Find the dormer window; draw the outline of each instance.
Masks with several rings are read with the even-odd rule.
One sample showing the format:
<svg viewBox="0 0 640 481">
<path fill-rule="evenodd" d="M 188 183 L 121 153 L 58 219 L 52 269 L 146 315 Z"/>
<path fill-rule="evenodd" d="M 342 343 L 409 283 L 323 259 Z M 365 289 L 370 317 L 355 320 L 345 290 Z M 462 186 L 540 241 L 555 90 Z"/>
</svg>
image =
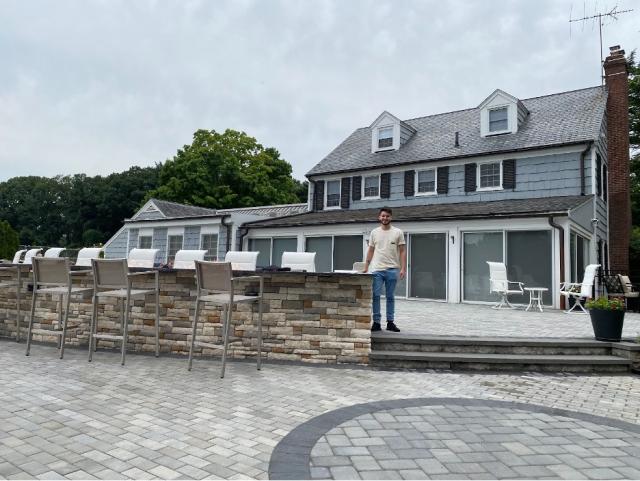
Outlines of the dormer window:
<svg viewBox="0 0 640 481">
<path fill-rule="evenodd" d="M 326 182 L 326 192 L 325 207 L 329 209 L 330 208 L 340 208 L 340 200 L 341 180 L 331 180 Z"/>
<path fill-rule="evenodd" d="M 389 126 L 385 127 L 378 128 L 378 149 L 382 149 L 389 148 L 393 146 L 393 126 Z"/>
<path fill-rule="evenodd" d="M 502 107 L 498 108 L 489 110 L 489 133 L 498 133 L 508 131 L 508 107 Z"/>
</svg>

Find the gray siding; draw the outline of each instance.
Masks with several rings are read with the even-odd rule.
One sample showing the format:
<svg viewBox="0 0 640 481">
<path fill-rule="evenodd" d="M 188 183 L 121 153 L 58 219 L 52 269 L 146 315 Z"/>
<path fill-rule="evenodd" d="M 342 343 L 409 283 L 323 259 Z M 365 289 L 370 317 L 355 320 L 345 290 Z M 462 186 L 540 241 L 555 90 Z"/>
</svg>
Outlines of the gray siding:
<svg viewBox="0 0 640 481">
<path fill-rule="evenodd" d="M 200 249 L 200 226 L 186 226 L 184 233 L 183 245 L 183 249 L 188 250 L 195 250 Z"/>
<path fill-rule="evenodd" d="M 591 220 L 593 217 L 594 207 L 593 200 L 577 208 L 570 211 L 570 219 L 588 231 L 592 231 L 592 225 Z"/>
<path fill-rule="evenodd" d="M 400 144 L 402 145 L 406 143 L 410 138 L 413 135 L 414 131 L 410 129 L 407 125 L 401 122 L 400 125 Z"/>
<path fill-rule="evenodd" d="M 126 251 L 127 255 L 131 249 L 138 247 L 138 245 L 139 229 L 135 228 L 130 228 L 129 231 L 129 242 L 128 247 Z"/>
<path fill-rule="evenodd" d="M 105 249 L 105 258 L 127 258 L 127 243 L 128 235 L 127 228 L 125 228 L 117 235 Z"/>
<path fill-rule="evenodd" d="M 152 247 L 159 250 L 159 251 L 156 257 L 156 262 L 160 262 L 162 263 L 166 262 L 167 256 L 167 240 L 168 228 L 156 228 L 153 230 Z"/>
</svg>

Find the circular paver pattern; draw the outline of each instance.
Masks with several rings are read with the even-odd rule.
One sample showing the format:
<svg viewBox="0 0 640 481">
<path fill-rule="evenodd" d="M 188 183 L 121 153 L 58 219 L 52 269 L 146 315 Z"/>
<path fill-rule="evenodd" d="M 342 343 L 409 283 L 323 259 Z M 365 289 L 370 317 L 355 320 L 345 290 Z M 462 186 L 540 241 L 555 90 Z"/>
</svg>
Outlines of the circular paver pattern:
<svg viewBox="0 0 640 481">
<path fill-rule="evenodd" d="M 424 398 L 386 401 L 356 405 L 323 414 L 297 427 L 282 440 L 272 454 L 269 471 L 270 479 L 512 479 L 517 478 L 534 479 L 638 479 L 640 475 L 640 426 L 603 417 L 527 404 L 499 401 L 453 398 Z"/>
</svg>

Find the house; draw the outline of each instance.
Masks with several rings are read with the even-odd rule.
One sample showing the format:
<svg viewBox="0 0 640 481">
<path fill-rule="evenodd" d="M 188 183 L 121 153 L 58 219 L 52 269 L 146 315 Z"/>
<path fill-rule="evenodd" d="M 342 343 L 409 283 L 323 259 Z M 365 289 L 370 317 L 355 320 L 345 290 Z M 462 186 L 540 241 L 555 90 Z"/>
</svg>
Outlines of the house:
<svg viewBox="0 0 640 481">
<path fill-rule="evenodd" d="M 617 271 L 627 271 L 630 224 L 629 184 L 628 83 L 624 51 L 614 46 L 605 62 L 605 85 L 521 100 L 503 90 L 496 90 L 475 108 L 403 121 L 385 110 L 371 125 L 355 131 L 306 174 L 310 182 L 308 212 L 245 223 L 242 248 L 260 251 L 260 264 L 277 264 L 281 249 L 316 252 L 317 271 L 349 269 L 355 261 L 362 261 L 370 231 L 377 226 L 377 212 L 381 206 L 393 207 L 393 223 L 404 230 L 408 247 L 408 278 L 397 286 L 397 295 L 453 302 L 488 302 L 495 298 L 490 294 L 487 261 L 506 261 L 510 279 L 524 282 L 526 286 L 548 288 L 543 302 L 560 308 L 559 286 L 562 281 L 581 281 L 585 265 L 596 262 Z"/>
<path fill-rule="evenodd" d="M 125 258 L 132 248 L 159 248 L 156 263 L 162 264 L 171 262 L 179 249 L 198 249 L 207 250 L 205 260 L 215 260 L 223 257 L 227 251 L 238 249 L 243 234 L 238 228 L 246 222 L 293 214 L 306 211 L 306 204 L 295 204 L 227 209 L 212 209 L 186 205 L 152 198 L 130 219 L 126 219 L 123 226 L 104 246 L 106 258 Z"/>
</svg>

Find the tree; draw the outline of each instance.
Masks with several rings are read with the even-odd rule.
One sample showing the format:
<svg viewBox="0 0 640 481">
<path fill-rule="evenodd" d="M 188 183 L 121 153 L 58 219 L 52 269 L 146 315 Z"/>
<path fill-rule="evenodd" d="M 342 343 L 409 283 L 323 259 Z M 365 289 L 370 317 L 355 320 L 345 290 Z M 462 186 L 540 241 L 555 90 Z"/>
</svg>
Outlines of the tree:
<svg viewBox="0 0 640 481">
<path fill-rule="evenodd" d="M 292 177 L 291 165 L 280 157 L 279 152 L 273 148 L 265 148 L 252 137 L 243 132 L 228 129 L 222 134 L 215 131 L 199 130 L 194 133 L 192 144 L 179 149 L 174 158 L 166 161 L 160 170 L 159 187 L 148 193 L 147 198 L 155 197 L 166 200 L 187 204 L 213 208 L 226 208 L 291 203 L 300 202 L 302 185 Z"/>
<path fill-rule="evenodd" d="M 629 136 L 631 152 L 630 167 L 631 174 L 630 185 L 630 189 L 632 217 L 632 226 L 630 249 L 630 269 L 633 274 L 640 273 L 640 65 L 636 62 L 635 57 L 636 51 L 634 50 L 627 59 L 629 71 Z"/>
<path fill-rule="evenodd" d="M 0 221 L 0 258 L 5 259 L 12 259 L 15 253 L 18 249 L 19 243 L 18 234 L 11 226 L 8 222 L 3 220 L 4 221 Z"/>
</svg>

